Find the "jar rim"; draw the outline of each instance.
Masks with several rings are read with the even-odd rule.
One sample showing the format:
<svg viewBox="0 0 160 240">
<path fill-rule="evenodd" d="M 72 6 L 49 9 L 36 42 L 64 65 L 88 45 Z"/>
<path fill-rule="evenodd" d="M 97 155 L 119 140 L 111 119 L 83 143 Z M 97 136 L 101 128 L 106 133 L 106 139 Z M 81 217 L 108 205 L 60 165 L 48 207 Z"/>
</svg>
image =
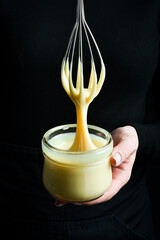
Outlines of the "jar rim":
<svg viewBox="0 0 160 240">
<path fill-rule="evenodd" d="M 108 148 L 113 144 L 113 140 L 111 134 L 106 130 L 100 127 L 93 125 L 88 125 L 88 128 L 94 130 L 99 131 L 99 133 L 103 134 L 106 138 L 106 140 L 108 140 L 103 146 L 92 150 L 84 151 L 83 152 L 81 151 L 76 152 L 58 148 L 52 145 L 48 142 L 48 140 L 52 139 L 48 137 L 54 132 L 58 131 L 63 130 L 64 132 L 70 128 L 76 128 L 77 125 L 75 124 L 66 124 L 62 125 L 59 126 L 55 127 L 54 127 L 45 132 L 42 139 L 42 146 L 45 145 L 48 149 L 57 153 L 65 154 L 70 155 L 84 155 L 96 153 L 100 151 L 104 151 Z M 101 135 L 100 137 L 102 137 Z"/>
</svg>

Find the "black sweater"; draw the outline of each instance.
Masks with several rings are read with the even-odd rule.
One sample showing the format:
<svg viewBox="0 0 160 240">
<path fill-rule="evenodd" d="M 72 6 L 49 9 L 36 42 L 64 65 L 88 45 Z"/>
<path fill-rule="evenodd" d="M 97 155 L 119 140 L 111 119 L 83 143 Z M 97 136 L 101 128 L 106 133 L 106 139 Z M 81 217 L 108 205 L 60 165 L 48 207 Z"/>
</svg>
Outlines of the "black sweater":
<svg viewBox="0 0 160 240">
<path fill-rule="evenodd" d="M 49 0 L 42 1 L 20 0 L 8 0 L 0 2 L 1 50 L 0 58 L 1 62 L 1 89 L 0 100 L 1 108 L 0 141 L 15 144 L 36 147 L 40 147 L 41 139 L 45 131 L 55 126 L 63 124 L 76 122 L 76 116 L 74 106 L 64 91 L 61 84 L 60 74 L 61 62 L 65 52 L 67 44 L 75 19 L 76 1 L 74 0 L 69 1 Z M 159 8 L 160 2 L 157 0 L 133 0 L 93 1 L 85 0 L 86 19 L 96 39 L 102 54 L 106 66 L 107 74 L 103 88 L 99 95 L 92 103 L 89 109 L 88 116 L 88 123 L 100 126 L 110 131 L 118 127 L 128 125 L 133 125 L 136 129 L 138 133 L 140 144 L 137 158 L 145 160 L 158 159 L 160 154 L 159 142 L 160 136 L 160 110 L 159 105 L 160 95 L 158 90 L 160 74 L 158 68 L 159 46 L 160 35 L 159 34 Z M 90 66 L 90 59 L 86 64 L 88 69 Z"/>
</svg>

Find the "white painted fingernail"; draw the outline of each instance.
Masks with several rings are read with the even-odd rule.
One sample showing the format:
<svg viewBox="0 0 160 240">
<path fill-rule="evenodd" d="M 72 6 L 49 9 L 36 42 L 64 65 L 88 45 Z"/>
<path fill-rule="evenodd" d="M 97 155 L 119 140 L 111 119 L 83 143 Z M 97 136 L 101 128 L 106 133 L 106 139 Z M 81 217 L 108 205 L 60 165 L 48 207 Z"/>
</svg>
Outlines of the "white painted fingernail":
<svg viewBox="0 0 160 240">
<path fill-rule="evenodd" d="M 56 199 L 55 204 L 56 207 L 60 207 L 64 205 L 65 205 L 65 203 L 59 200 L 57 200 Z"/>
<path fill-rule="evenodd" d="M 116 162 L 116 165 L 120 165 L 121 161 L 121 155 L 118 153 L 116 153 L 113 157 Z"/>
<path fill-rule="evenodd" d="M 60 207 L 66 205 L 64 204 L 55 204 L 56 207 Z"/>
</svg>

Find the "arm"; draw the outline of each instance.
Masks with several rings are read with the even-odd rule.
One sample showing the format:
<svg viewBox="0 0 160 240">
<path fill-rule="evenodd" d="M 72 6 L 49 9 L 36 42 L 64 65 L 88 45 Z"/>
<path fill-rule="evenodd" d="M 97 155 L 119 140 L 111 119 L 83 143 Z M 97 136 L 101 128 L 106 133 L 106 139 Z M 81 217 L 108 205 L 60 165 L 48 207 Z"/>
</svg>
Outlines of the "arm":
<svg viewBox="0 0 160 240">
<path fill-rule="evenodd" d="M 136 123 L 132 125 L 136 130 L 138 134 L 139 142 L 139 146 L 137 154 L 137 158 L 139 158 L 141 162 L 142 161 L 149 161 L 149 163 L 151 158 L 155 163 L 160 157 L 160 106 L 160 91 L 159 93 L 160 85 L 160 56 L 156 72 L 155 73 L 152 83 L 150 93 L 148 93 L 148 98 L 147 105 L 149 110 L 146 113 L 146 122 L 147 123 L 143 124 Z"/>
</svg>

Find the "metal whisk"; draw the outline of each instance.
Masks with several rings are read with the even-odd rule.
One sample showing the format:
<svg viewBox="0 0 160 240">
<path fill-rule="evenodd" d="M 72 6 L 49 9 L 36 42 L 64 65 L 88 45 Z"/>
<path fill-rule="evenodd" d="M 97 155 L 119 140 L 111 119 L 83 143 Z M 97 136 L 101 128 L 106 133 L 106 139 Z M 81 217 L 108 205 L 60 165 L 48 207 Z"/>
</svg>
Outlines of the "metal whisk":
<svg viewBox="0 0 160 240">
<path fill-rule="evenodd" d="M 105 66 L 99 49 L 95 39 L 85 19 L 84 4 L 83 0 L 77 0 L 77 10 L 76 21 L 73 28 L 65 55 L 62 62 L 61 73 L 62 84 L 65 90 L 71 99 L 76 105 L 85 104 L 89 105 L 90 102 L 97 96 L 100 91 L 104 81 L 105 77 Z M 91 68 L 90 77 L 89 81 L 88 88 L 84 88 L 83 62 L 83 53 L 82 36 L 82 32 L 84 32 L 87 40 L 88 45 L 91 58 Z M 90 44 L 89 35 L 92 40 L 95 46 L 99 56 L 101 64 L 101 70 L 98 82 L 97 80 L 97 76 L 92 49 Z M 73 60 L 75 51 L 76 41 L 78 41 L 78 65 L 77 76 L 76 86 L 75 88 L 72 80 L 72 76 Z"/>
<path fill-rule="evenodd" d="M 76 133 L 74 141 L 69 151 L 79 152 L 77 151 L 88 151 L 96 148 L 91 139 L 88 130 L 87 119 L 87 115 L 88 107 L 90 103 L 98 94 L 103 84 L 105 77 L 105 68 L 102 57 L 97 44 L 89 27 L 85 19 L 84 9 L 84 5 L 83 0 L 78 0 L 77 7 L 77 12 L 76 21 L 71 34 L 65 56 L 62 62 L 61 73 L 62 84 L 65 90 L 75 105 L 77 114 L 77 122 Z M 88 85 L 88 88 L 84 88 L 83 58 L 82 33 L 83 31 L 86 37 L 89 50 L 91 58 L 91 68 L 90 77 Z M 97 82 L 97 76 L 92 49 L 90 43 L 89 36 L 90 36 L 95 46 L 99 56 L 101 64 L 101 70 L 99 79 Z M 72 76 L 73 60 L 75 52 L 76 41 L 78 41 L 78 67 L 77 74 L 76 87 L 73 86 Z"/>
</svg>

